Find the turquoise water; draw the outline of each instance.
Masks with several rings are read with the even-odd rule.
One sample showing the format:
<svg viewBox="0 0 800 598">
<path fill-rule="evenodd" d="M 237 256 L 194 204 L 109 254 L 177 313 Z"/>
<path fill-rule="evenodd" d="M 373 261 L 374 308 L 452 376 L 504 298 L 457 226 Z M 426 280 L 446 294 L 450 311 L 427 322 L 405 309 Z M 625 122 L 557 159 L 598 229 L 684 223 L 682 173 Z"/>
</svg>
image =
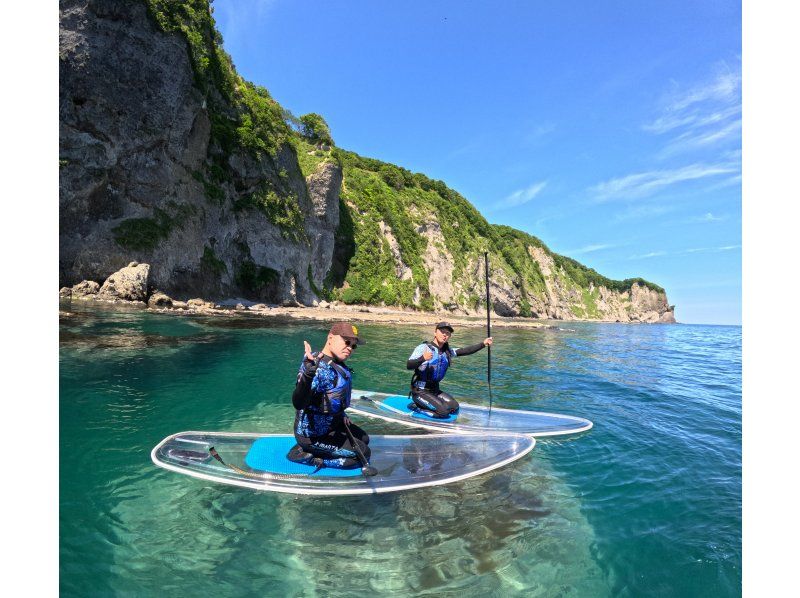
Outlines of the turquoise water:
<svg viewBox="0 0 800 598">
<path fill-rule="evenodd" d="M 562 330 L 494 330 L 492 386 L 496 405 L 558 412 L 590 418 L 596 427 L 575 437 L 541 438 L 530 455 L 498 471 L 451 485 L 377 496 L 320 498 L 263 493 L 205 482 L 154 467 L 148 453 L 164 436 L 187 430 L 290 432 L 293 415 L 290 397 L 305 338 L 318 348 L 328 332 L 323 323 L 284 323 L 245 318 L 194 318 L 84 307 L 68 302 L 61 304 L 60 395 L 60 586 L 64 596 L 116 595 L 329 596 L 361 594 L 455 596 L 736 596 L 741 595 L 741 328 L 717 326 L 561 323 Z M 414 346 L 430 332 L 424 328 L 360 324 L 368 343 L 351 358 L 356 387 L 389 392 L 404 391 L 408 377 L 403 364 Z M 446 387 L 452 394 L 479 403 L 486 398 L 486 352 L 461 359 L 447 376 Z M 353 417 L 372 434 L 409 433 L 409 428 Z M 453 344 L 469 344 L 483 338 L 479 329 L 458 329 Z"/>
</svg>

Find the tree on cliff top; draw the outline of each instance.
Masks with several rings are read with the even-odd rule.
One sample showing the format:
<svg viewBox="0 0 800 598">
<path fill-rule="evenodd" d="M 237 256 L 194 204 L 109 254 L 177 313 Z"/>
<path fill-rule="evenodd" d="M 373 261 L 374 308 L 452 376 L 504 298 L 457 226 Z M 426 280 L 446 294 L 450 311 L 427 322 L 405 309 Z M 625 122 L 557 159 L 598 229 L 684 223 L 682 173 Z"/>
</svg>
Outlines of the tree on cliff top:
<svg viewBox="0 0 800 598">
<path fill-rule="evenodd" d="M 314 113 L 308 113 L 299 118 L 301 125 L 301 132 L 307 139 L 313 143 L 320 144 L 334 145 L 330 129 L 326 121 L 321 115 Z"/>
</svg>

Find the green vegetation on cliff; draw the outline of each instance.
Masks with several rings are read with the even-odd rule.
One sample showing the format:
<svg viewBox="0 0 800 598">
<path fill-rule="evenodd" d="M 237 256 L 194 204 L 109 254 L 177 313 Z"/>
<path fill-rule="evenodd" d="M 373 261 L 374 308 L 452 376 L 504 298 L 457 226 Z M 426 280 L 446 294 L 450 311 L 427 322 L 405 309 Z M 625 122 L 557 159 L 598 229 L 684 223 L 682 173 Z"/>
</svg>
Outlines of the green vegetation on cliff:
<svg viewBox="0 0 800 598">
<path fill-rule="evenodd" d="M 153 249 L 163 240 L 167 238 L 173 229 L 181 226 L 187 217 L 196 213 L 196 207 L 189 205 L 182 205 L 169 201 L 168 206 L 172 213 L 158 208 L 154 209 L 154 218 L 133 218 L 124 220 L 111 230 L 117 244 L 122 247 L 133 250 L 149 251 Z"/>
<path fill-rule="evenodd" d="M 237 73 L 217 31 L 208 0 L 145 0 L 152 19 L 163 31 L 182 33 L 186 40 L 198 90 L 204 95 L 211 122 L 211 142 L 207 172 L 193 175 L 202 183 L 209 201 L 224 202 L 222 187 L 229 179 L 227 156 L 237 153 L 271 161 L 277 173 L 277 153 L 292 149 L 303 177 L 308 177 L 324 161 L 333 161 L 343 169 L 339 225 L 335 235 L 334 261 L 321 289 L 314 284 L 309 266 L 308 283 L 319 296 L 351 303 L 384 304 L 435 308 L 427 262 L 431 259 L 452 261 L 452 281 L 468 282 L 457 286 L 453 304 L 477 308 L 483 295 L 477 284 L 483 252 L 490 252 L 495 280 L 502 278 L 519 292 L 519 314 L 530 315 L 533 302 L 546 298 L 548 283 L 531 251 L 538 250 L 551 259 L 560 281 L 578 297 L 570 306 L 577 317 L 597 317 L 598 286 L 625 292 L 635 283 L 663 293 L 663 288 L 641 279 L 611 280 L 570 258 L 551 252 L 538 238 L 507 226 L 491 225 L 465 198 L 441 181 L 335 147 L 330 129 L 322 116 L 312 113 L 297 118 L 278 104 L 264 88 L 243 80 Z M 258 210 L 279 227 L 286 238 L 306 243 L 298 198 L 283 181 L 285 170 L 279 175 L 263 181 L 254 192 L 242 193 L 232 206 L 234 210 Z M 122 224 L 115 231 L 119 243 L 132 247 L 154 246 L 168 231 L 164 220 L 136 219 Z M 276 284 L 277 273 L 247 261 L 236 270 L 236 282 L 256 293 Z M 204 255 L 208 266 L 214 266 L 213 254 Z"/>
<path fill-rule="evenodd" d="M 222 37 L 216 29 L 209 0 L 146 0 L 150 15 L 164 32 L 182 32 L 187 42 L 195 77 L 195 84 L 205 97 L 212 126 L 212 142 L 226 155 L 237 149 L 243 149 L 256 155 L 267 154 L 274 156 L 292 133 L 284 109 L 273 99 L 265 88 L 246 81 L 237 74 L 229 55 L 222 49 Z M 224 169 L 224 161 L 220 161 Z"/>
<path fill-rule="evenodd" d="M 299 117 L 302 134 L 310 141 L 318 144 L 333 145 L 333 141 L 329 126 L 322 116 L 315 113 L 310 113 Z"/>
<path fill-rule="evenodd" d="M 621 292 L 629 291 L 635 283 L 661 293 L 666 293 L 663 288 L 653 283 L 640 278 L 633 278 L 620 281 L 610 279 L 597 273 L 594 269 L 585 266 L 571 258 L 554 253 L 538 238 L 523 232 L 504 225 L 493 225 L 495 229 L 502 231 L 507 242 L 513 240 L 517 241 L 517 252 L 506 251 L 503 256 L 507 259 L 515 259 L 508 254 L 519 255 L 525 255 L 524 247 L 528 245 L 541 248 L 552 258 L 556 266 L 564 271 L 567 276 L 580 287 L 587 288 L 592 284 L 597 287 L 603 286 L 610 290 Z M 538 269 L 538 265 L 534 262 L 539 279 L 543 281 L 541 273 Z"/>
<path fill-rule="evenodd" d="M 220 274 L 227 272 L 227 267 L 224 262 L 217 257 L 213 249 L 207 245 L 204 248 L 204 252 L 201 261 L 201 266 L 219 275 Z"/>
<path fill-rule="evenodd" d="M 300 136 L 296 136 L 289 141 L 294 148 L 302 174 L 307 177 L 314 172 L 321 163 L 326 162 L 338 162 L 334 149 L 330 148 L 326 149 L 322 149 L 308 140 Z"/>
<path fill-rule="evenodd" d="M 160 241 L 168 236 L 170 229 L 169 224 L 160 218 L 156 219 L 150 218 L 131 218 L 123 221 L 112 230 L 116 242 L 122 247 L 133 250 L 151 250 L 155 248 Z"/>
<path fill-rule="evenodd" d="M 252 193 L 242 197 L 234 203 L 234 211 L 239 211 L 247 209 L 258 209 L 273 223 L 279 227 L 284 238 L 291 238 L 299 242 L 303 237 L 303 230 L 302 226 L 303 218 L 302 213 L 299 207 L 297 197 L 291 194 L 280 194 L 275 191 L 268 182 L 264 182 Z"/>
<path fill-rule="evenodd" d="M 486 250 L 492 255 L 493 269 L 499 268 L 519 289 L 522 297 L 520 314 L 530 315 L 529 296 L 542 296 L 546 289 L 545 280 L 538 263 L 528 253 L 528 246 L 541 248 L 577 287 L 586 288 L 591 284 L 617 291 L 628 291 L 635 282 L 661 292 L 662 288 L 641 279 L 611 280 L 569 258 L 554 253 L 538 238 L 507 226 L 490 224 L 465 198 L 441 182 L 394 165 L 336 148 L 332 152 L 343 169 L 344 178 L 342 198 L 351 207 L 355 228 L 356 251 L 346 278 L 347 287 L 333 295 L 349 303 L 385 303 L 413 306 L 416 287 L 422 299 L 416 303 L 423 307 L 430 306 L 430 291 L 423 259 L 428 243 L 440 241 L 453 259 L 453 280 L 461 280 Z M 379 223 L 389 226 L 396 241 L 402 262 L 411 269 L 412 279 L 402 280 L 398 278 L 391 249 Z M 457 297 L 455 302 L 475 308 L 480 301 L 478 295 L 471 297 Z M 435 222 L 441 227 L 428 239 L 419 232 Z"/>
</svg>

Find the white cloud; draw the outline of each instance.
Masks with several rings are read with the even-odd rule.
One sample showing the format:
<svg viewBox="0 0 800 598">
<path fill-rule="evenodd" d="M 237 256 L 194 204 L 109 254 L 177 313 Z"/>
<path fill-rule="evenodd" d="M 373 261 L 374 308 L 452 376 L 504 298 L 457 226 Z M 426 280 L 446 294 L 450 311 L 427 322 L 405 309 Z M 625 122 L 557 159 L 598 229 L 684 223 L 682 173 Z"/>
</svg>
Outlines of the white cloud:
<svg viewBox="0 0 800 598">
<path fill-rule="evenodd" d="M 674 205 L 665 203 L 657 204 L 638 204 L 629 206 L 623 212 L 614 214 L 613 221 L 618 223 L 633 220 L 648 218 L 659 217 L 676 209 Z"/>
<path fill-rule="evenodd" d="M 708 192 L 719 189 L 734 186 L 741 186 L 742 178 L 741 172 L 736 174 L 736 175 L 726 178 L 716 183 L 709 186 L 705 189 L 705 192 Z"/>
<path fill-rule="evenodd" d="M 741 140 L 741 84 L 740 63 L 733 70 L 728 64 L 718 65 L 716 74 L 706 82 L 688 89 L 675 88 L 662 99 L 660 113 L 654 120 L 641 126 L 644 131 L 658 135 L 672 132 L 675 136 L 658 156 L 662 159 L 681 151 L 692 151 L 715 145 L 719 145 L 728 140 Z"/>
<path fill-rule="evenodd" d="M 741 162 L 742 156 L 742 149 L 740 148 L 735 149 L 724 152 L 721 156 L 722 159 L 729 162 Z"/>
<path fill-rule="evenodd" d="M 723 127 L 715 130 L 706 132 L 695 136 L 687 136 L 683 138 L 683 141 L 695 146 L 708 145 L 741 132 L 742 123 L 741 118 L 729 123 Z"/>
<path fill-rule="evenodd" d="M 675 253 L 679 255 L 684 254 L 688 254 L 704 252 L 714 252 L 714 253 L 733 250 L 741 248 L 741 245 L 727 245 L 729 246 L 713 247 L 692 248 L 680 251 Z"/>
<path fill-rule="evenodd" d="M 727 216 L 715 216 L 713 213 L 709 212 L 701 216 L 698 216 L 688 219 L 687 223 L 704 223 L 717 222 L 722 221 L 727 219 Z"/>
<path fill-rule="evenodd" d="M 565 252 L 565 255 L 577 255 L 591 253 L 615 247 L 617 245 L 611 244 L 592 244 L 578 249 Z"/>
<path fill-rule="evenodd" d="M 654 257 L 664 256 L 668 254 L 666 251 L 656 251 L 648 253 L 639 255 L 634 255 L 627 258 L 633 260 L 640 259 L 646 259 Z"/>
<path fill-rule="evenodd" d="M 674 113 L 680 112 L 699 104 L 710 103 L 720 103 L 727 104 L 739 102 L 741 94 L 741 75 L 737 72 L 731 71 L 727 64 L 722 63 L 718 68 L 718 72 L 712 80 L 694 87 L 686 91 L 676 90 L 667 97 L 666 111 Z"/>
<path fill-rule="evenodd" d="M 729 246 L 692 248 L 678 251 L 668 252 L 663 250 L 655 251 L 644 254 L 628 256 L 630 260 L 643 259 L 672 255 L 686 255 L 698 253 L 714 253 L 733 250 L 741 248 L 741 245 L 727 245 Z"/>
<path fill-rule="evenodd" d="M 621 199 L 632 199 L 650 196 L 669 186 L 688 181 L 738 172 L 738 170 L 729 165 L 721 164 L 712 165 L 698 164 L 692 164 L 682 168 L 669 170 L 657 170 L 633 174 L 603 182 L 589 188 L 589 193 L 599 202 Z"/>
<path fill-rule="evenodd" d="M 549 122 L 545 123 L 541 123 L 531 127 L 529 131 L 525 135 L 523 139 L 523 143 L 529 145 L 538 145 L 540 141 L 551 133 L 557 129 L 555 123 Z"/>
<path fill-rule="evenodd" d="M 652 123 L 643 126 L 644 131 L 660 134 L 679 128 L 689 127 L 698 128 L 718 124 L 729 120 L 730 118 L 739 116 L 742 110 L 739 104 L 706 114 L 696 111 L 686 114 L 668 114 L 660 117 Z"/>
<path fill-rule="evenodd" d="M 543 190 L 547 183 L 546 181 L 542 181 L 533 184 L 525 188 L 512 193 L 502 200 L 495 203 L 491 208 L 493 210 L 501 210 L 519 206 L 529 202 L 533 199 Z"/>
<path fill-rule="evenodd" d="M 673 139 L 664 149 L 660 154 L 661 158 L 683 151 L 700 148 L 714 144 L 727 138 L 733 137 L 741 134 L 742 120 L 738 118 L 736 121 L 730 122 L 719 128 L 697 132 L 693 130 L 685 132 Z"/>
</svg>

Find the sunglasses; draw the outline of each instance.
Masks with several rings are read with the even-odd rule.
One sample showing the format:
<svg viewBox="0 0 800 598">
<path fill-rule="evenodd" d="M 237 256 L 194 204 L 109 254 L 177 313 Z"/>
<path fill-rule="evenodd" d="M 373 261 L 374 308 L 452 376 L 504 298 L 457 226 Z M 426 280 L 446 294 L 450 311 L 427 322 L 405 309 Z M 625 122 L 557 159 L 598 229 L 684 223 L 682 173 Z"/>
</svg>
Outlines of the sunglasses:
<svg viewBox="0 0 800 598">
<path fill-rule="evenodd" d="M 357 348 L 357 340 L 353 339 L 350 339 L 342 337 L 343 341 L 347 347 L 349 347 L 354 350 Z"/>
</svg>

